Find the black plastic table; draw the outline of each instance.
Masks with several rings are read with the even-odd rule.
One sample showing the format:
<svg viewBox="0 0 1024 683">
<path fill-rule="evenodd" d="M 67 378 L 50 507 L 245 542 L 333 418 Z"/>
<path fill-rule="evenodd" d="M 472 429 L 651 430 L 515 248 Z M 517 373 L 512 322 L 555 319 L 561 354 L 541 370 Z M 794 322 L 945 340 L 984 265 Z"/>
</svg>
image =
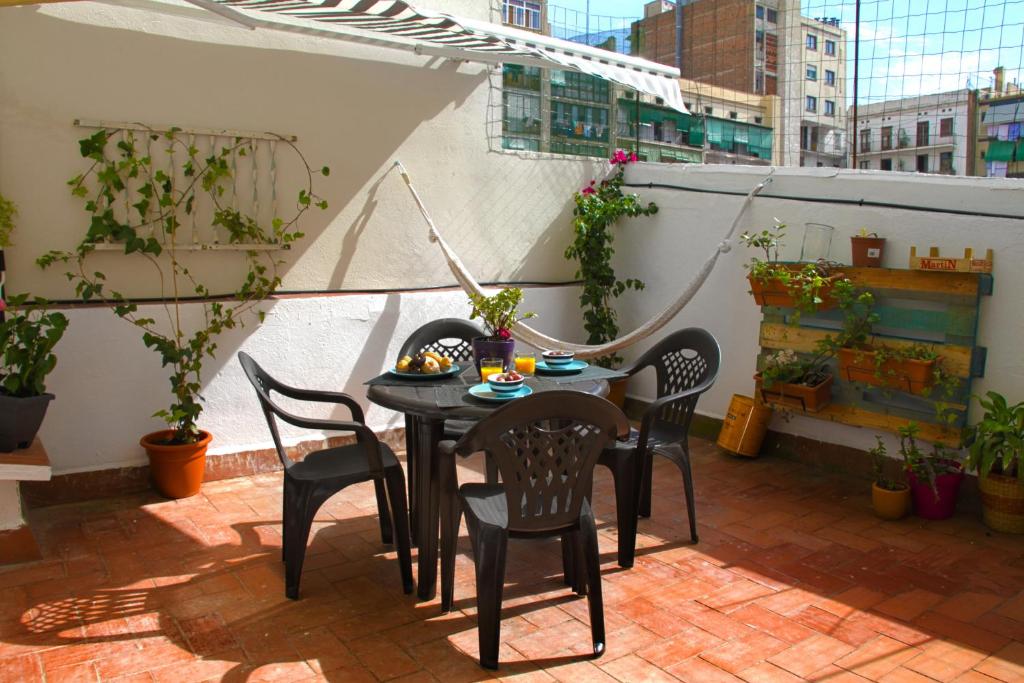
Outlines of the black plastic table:
<svg viewBox="0 0 1024 683">
<path fill-rule="evenodd" d="M 479 383 L 479 377 L 472 366 L 458 376 L 439 382 L 412 379 L 392 381 L 383 376 L 369 382 L 367 397 L 371 402 L 406 415 L 407 429 L 412 428 L 415 432 L 410 442 L 413 452 L 407 453 L 407 466 L 413 469 L 415 495 L 411 495 L 410 505 L 413 521 L 413 540 L 418 546 L 418 561 L 417 592 L 420 599 L 429 600 L 436 596 L 439 541 L 439 474 L 437 464 L 437 447 L 442 438 L 445 420 L 480 420 L 504 404 L 485 402 L 466 394 L 469 387 Z M 535 392 L 571 389 L 605 397 L 609 390 L 607 378 L 625 375 L 597 367 L 578 375 L 556 377 L 538 376 L 528 378 L 527 383 Z"/>
</svg>

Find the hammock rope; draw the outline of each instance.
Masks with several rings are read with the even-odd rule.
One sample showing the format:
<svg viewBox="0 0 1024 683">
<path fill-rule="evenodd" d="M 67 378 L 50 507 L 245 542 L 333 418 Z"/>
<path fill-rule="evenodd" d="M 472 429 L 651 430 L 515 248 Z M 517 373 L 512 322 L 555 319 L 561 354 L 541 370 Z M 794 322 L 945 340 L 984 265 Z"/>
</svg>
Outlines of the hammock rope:
<svg viewBox="0 0 1024 683">
<path fill-rule="evenodd" d="M 515 337 L 542 350 L 562 349 L 574 351 L 580 358 L 590 358 L 607 355 L 630 346 L 645 339 L 660 330 L 685 307 L 696 294 L 710 275 L 721 255 L 731 250 L 731 239 L 740 222 L 753 200 L 772 180 L 773 167 L 766 177 L 748 193 L 728 230 L 710 255 L 676 300 L 672 302 L 657 315 L 630 333 L 600 345 L 588 345 L 562 341 L 544 334 L 521 322 L 516 324 L 513 330 Z M 468 294 L 488 295 L 440 233 L 413 184 L 407 171 L 400 161 L 395 161 L 394 165 L 402 176 L 429 228 L 429 240 L 438 244 L 443 253 L 449 268 L 460 285 Z"/>
</svg>

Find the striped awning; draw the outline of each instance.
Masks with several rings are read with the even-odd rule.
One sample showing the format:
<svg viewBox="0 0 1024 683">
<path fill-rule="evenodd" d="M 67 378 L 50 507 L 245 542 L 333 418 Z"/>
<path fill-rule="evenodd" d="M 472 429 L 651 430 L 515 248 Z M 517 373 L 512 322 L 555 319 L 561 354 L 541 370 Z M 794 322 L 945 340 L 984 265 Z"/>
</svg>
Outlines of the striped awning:
<svg viewBox="0 0 1024 683">
<path fill-rule="evenodd" d="M 419 10 L 400 0 L 187 0 L 193 4 L 215 12 L 252 28 L 275 29 L 413 50 L 421 54 L 495 64 L 499 63 L 568 69 L 599 77 L 660 98 L 668 106 L 687 113 L 678 84 L 679 70 L 652 62 L 505 26 L 459 18 L 447 14 Z"/>
</svg>

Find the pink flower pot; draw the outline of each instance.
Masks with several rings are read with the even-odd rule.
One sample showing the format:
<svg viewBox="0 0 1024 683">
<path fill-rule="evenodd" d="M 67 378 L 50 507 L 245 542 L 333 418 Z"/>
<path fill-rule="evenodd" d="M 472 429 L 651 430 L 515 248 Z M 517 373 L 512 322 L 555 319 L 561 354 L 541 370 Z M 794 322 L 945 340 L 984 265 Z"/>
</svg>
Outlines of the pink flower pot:
<svg viewBox="0 0 1024 683">
<path fill-rule="evenodd" d="M 962 469 L 954 473 L 947 473 L 938 475 L 935 482 L 937 491 L 937 496 L 926 479 L 918 479 L 913 472 L 907 472 L 907 480 L 911 490 L 915 514 L 923 518 L 937 520 L 946 519 L 952 516 L 955 510 L 958 496 L 958 492 L 964 476 Z"/>
</svg>

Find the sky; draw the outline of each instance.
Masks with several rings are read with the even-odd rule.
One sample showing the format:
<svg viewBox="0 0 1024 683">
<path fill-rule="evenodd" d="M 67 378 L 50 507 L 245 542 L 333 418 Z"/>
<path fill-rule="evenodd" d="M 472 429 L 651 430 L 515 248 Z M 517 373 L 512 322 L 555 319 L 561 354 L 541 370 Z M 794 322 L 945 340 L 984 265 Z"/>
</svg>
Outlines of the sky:
<svg viewBox="0 0 1024 683">
<path fill-rule="evenodd" d="M 861 0 L 860 102 L 866 103 L 970 87 L 986 87 L 992 84 L 992 69 L 1000 65 L 1006 67 L 1006 81 L 1024 81 L 1024 0 Z M 565 10 L 549 10 L 549 17 L 561 16 L 563 21 L 583 23 L 588 4 L 591 16 L 591 31 L 624 24 L 610 17 L 641 17 L 644 0 L 551 0 L 548 5 Z M 853 78 L 854 0 L 802 0 L 802 13 L 806 16 L 838 17 L 848 32 L 847 79 Z"/>
</svg>

